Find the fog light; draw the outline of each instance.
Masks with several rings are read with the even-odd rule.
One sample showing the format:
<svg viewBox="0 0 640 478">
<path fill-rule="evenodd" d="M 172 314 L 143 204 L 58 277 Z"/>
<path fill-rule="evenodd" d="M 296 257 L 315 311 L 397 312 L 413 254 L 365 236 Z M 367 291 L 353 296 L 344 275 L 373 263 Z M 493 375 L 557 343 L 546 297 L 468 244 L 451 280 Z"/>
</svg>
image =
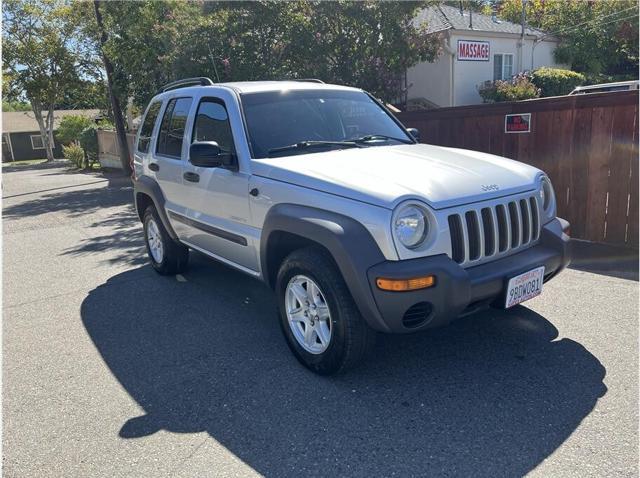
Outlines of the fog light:
<svg viewBox="0 0 640 478">
<path fill-rule="evenodd" d="M 423 289 L 431 287 L 435 285 L 435 276 L 431 275 L 429 276 L 420 277 L 409 279 L 399 279 L 377 278 L 376 283 L 379 289 L 389 291 L 399 292 Z"/>
</svg>

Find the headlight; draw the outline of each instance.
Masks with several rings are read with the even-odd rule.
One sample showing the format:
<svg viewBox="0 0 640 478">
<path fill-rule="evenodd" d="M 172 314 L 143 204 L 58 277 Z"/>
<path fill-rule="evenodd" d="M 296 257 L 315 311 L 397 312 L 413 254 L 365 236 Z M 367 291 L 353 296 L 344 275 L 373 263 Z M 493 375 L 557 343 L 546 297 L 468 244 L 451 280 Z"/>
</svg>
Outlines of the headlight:
<svg viewBox="0 0 640 478">
<path fill-rule="evenodd" d="M 541 179 L 541 184 L 539 193 L 540 195 L 540 202 L 542 206 L 544 216 L 549 219 L 555 217 L 555 197 L 552 185 L 548 177 L 544 176 Z"/>
<path fill-rule="evenodd" d="M 423 242 L 427 235 L 428 229 L 428 223 L 425 214 L 421 208 L 413 205 L 407 205 L 400 210 L 395 216 L 393 224 L 393 230 L 396 237 L 404 246 L 410 249 L 416 248 Z"/>
</svg>

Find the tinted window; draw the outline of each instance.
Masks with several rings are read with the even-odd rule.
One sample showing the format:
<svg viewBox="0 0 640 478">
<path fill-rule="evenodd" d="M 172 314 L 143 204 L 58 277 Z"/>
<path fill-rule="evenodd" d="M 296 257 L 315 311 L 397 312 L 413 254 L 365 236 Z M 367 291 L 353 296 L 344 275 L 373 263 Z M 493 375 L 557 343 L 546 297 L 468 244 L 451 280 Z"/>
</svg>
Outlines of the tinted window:
<svg viewBox="0 0 640 478">
<path fill-rule="evenodd" d="M 179 158 L 181 156 L 182 144 L 184 136 L 186 123 L 190 107 L 192 102 L 192 98 L 180 98 L 170 100 L 164 115 L 158 140 L 157 151 L 158 154 Z"/>
<path fill-rule="evenodd" d="M 160 101 L 152 103 L 148 110 L 141 128 L 138 143 L 138 151 L 145 153 L 149 152 L 149 146 L 155 123 L 162 103 Z"/>
<path fill-rule="evenodd" d="M 268 157 L 270 150 L 304 141 L 349 141 L 368 135 L 383 135 L 399 139 L 398 141 L 380 142 L 374 145 L 397 144 L 412 141 L 391 117 L 367 94 L 357 91 L 320 90 L 314 90 L 265 92 L 246 94 L 242 95 L 242 104 L 254 157 L 261 158 Z M 300 151 L 293 150 L 284 154 L 300 154 Z"/>
<path fill-rule="evenodd" d="M 193 141 L 213 141 L 217 142 L 221 149 L 227 152 L 235 153 L 231 128 L 225 106 L 217 100 L 211 99 L 203 99 L 199 106 L 196 117 L 193 135 Z"/>
</svg>

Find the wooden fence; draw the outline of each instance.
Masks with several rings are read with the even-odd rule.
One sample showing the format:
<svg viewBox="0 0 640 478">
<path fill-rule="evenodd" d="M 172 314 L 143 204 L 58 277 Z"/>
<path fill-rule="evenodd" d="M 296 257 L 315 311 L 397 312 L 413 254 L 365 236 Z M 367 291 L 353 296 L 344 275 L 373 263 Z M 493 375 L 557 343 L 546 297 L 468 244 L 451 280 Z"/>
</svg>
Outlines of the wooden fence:
<svg viewBox="0 0 640 478">
<path fill-rule="evenodd" d="M 613 244 L 638 246 L 638 153 L 638 91 L 629 91 L 558 97 L 508 103 L 466 106 L 396 114 L 405 126 L 419 128 L 422 142 L 432 144 L 478 150 L 522 161 L 546 171 L 552 180 L 557 195 L 558 215 L 570 221 L 572 237 Z M 531 113 L 531 133 L 505 133 L 505 114 Z"/>
<path fill-rule="evenodd" d="M 98 158 L 101 166 L 107 168 L 122 169 L 122 165 L 120 160 L 118 143 L 115 131 L 98 130 Z M 127 140 L 130 152 L 132 154 L 135 140 L 135 134 L 127 134 Z"/>
</svg>

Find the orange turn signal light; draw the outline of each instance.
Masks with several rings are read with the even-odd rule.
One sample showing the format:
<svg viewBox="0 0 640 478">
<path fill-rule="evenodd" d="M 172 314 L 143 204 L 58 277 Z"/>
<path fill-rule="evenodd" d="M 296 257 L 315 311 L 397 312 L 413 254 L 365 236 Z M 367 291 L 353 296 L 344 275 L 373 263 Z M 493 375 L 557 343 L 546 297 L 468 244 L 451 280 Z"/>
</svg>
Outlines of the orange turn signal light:
<svg viewBox="0 0 640 478">
<path fill-rule="evenodd" d="M 399 292 L 423 289 L 431 287 L 435 285 L 435 276 L 430 275 L 428 276 L 420 277 L 409 279 L 399 279 L 377 278 L 376 283 L 379 289 L 389 291 Z"/>
</svg>

